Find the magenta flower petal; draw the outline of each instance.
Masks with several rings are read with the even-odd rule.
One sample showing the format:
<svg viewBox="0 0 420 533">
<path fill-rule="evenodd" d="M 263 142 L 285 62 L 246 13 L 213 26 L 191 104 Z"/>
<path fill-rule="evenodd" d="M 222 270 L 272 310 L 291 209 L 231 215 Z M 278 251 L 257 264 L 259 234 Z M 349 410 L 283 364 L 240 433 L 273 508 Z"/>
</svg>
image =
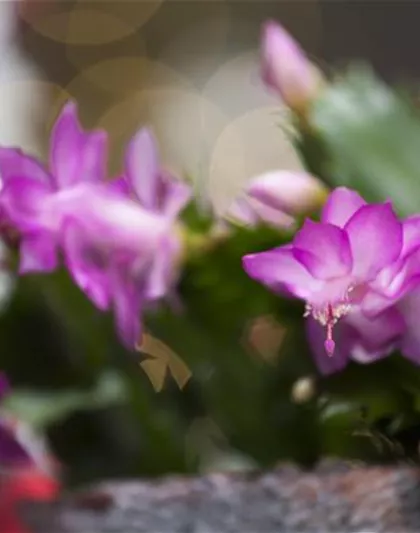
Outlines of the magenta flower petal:
<svg viewBox="0 0 420 533">
<path fill-rule="evenodd" d="M 168 287 L 168 264 L 170 264 L 168 260 L 168 252 L 163 248 L 157 252 L 150 269 L 150 274 L 148 278 L 146 297 L 151 301 L 159 299 L 166 294 Z"/>
<path fill-rule="evenodd" d="M 124 272 L 124 268 L 120 268 L 114 272 L 112 279 L 112 291 L 114 295 L 113 303 L 116 325 L 119 336 L 127 348 L 131 349 L 139 343 L 142 331 L 140 320 L 142 308 L 142 293 L 141 286 L 136 286 L 132 278 Z"/>
<path fill-rule="evenodd" d="M 109 309 L 110 303 L 110 289 L 106 261 L 101 256 L 99 251 L 95 251 L 94 247 L 91 242 L 87 239 L 87 235 L 82 225 L 68 217 L 63 225 L 62 236 L 62 241 L 67 269 L 78 287 L 82 290 L 97 308 L 103 311 Z"/>
<path fill-rule="evenodd" d="M 310 273 L 295 257 L 293 251 L 290 247 L 282 247 L 260 253 L 246 255 L 243 259 L 243 266 L 248 275 L 252 278 L 272 288 L 283 284 L 290 292 L 296 296 L 304 299 L 320 288 L 322 282 L 316 280 Z"/>
<path fill-rule="evenodd" d="M 107 184 L 108 189 L 113 192 L 122 196 L 124 196 L 129 197 L 131 193 L 131 189 L 125 177 L 126 176 L 120 176 L 120 177 L 112 179 Z"/>
<path fill-rule="evenodd" d="M 293 243 L 295 251 L 295 255 L 299 253 L 299 249 L 307 253 L 298 257 L 315 278 L 326 280 L 348 275 L 352 269 L 352 257 L 349 240 L 347 234 L 341 229 L 330 224 L 317 223 L 307 219 L 302 229 L 295 236 Z"/>
<path fill-rule="evenodd" d="M 55 237 L 47 232 L 41 231 L 33 234 L 26 234 L 22 239 L 20 247 L 20 254 L 19 275 L 38 272 L 52 272 L 58 267 L 58 261 Z"/>
<path fill-rule="evenodd" d="M 343 228 L 352 216 L 362 207 L 367 204 L 357 192 L 344 187 L 338 187 L 332 191 L 322 211 L 321 222 L 326 223 L 333 224 L 339 227 Z"/>
<path fill-rule="evenodd" d="M 352 351 L 352 360 L 358 363 L 363 364 L 371 364 L 387 357 L 391 354 L 395 346 L 394 345 L 375 351 L 370 351 L 365 348 L 360 344 L 355 346 Z"/>
<path fill-rule="evenodd" d="M 176 180 L 171 174 L 160 168 L 159 164 L 157 144 L 151 131 L 147 129 L 141 129 L 132 139 L 127 149 L 125 159 L 125 179 L 140 203 L 145 209 L 158 212 L 171 218 L 175 218 L 189 200 L 191 196 L 191 187 L 186 183 Z"/>
<path fill-rule="evenodd" d="M 37 160 L 18 149 L 0 147 L 0 170 L 1 182 L 4 184 L 8 182 L 11 178 L 20 177 L 26 177 L 35 180 L 51 184 L 53 183 L 53 178 Z"/>
<path fill-rule="evenodd" d="M 39 228 L 39 218 L 46 201 L 52 193 L 50 185 L 41 182 L 27 177 L 16 177 L 6 183 L 1 193 L 1 204 L 7 216 L 16 227 L 22 231 L 32 231 Z"/>
<path fill-rule="evenodd" d="M 353 259 L 353 274 L 362 279 L 368 280 L 374 278 L 380 270 L 397 259 L 402 249 L 403 237 L 402 225 L 398 220 L 389 203 L 377 205 L 367 205 L 360 208 L 346 224 L 345 229 L 349 236 Z"/>
<path fill-rule="evenodd" d="M 170 221 L 156 213 L 144 209 L 134 201 L 119 194 L 114 194 L 102 184 L 79 187 L 75 193 L 62 196 L 58 195 L 51 209 L 55 219 L 59 221 L 65 217 L 69 216 L 81 222 L 91 238 L 99 245 L 110 251 L 118 252 L 124 250 L 128 253 L 153 253 L 161 239 L 172 229 Z"/>
<path fill-rule="evenodd" d="M 395 298 L 390 298 L 381 293 L 374 290 L 370 290 L 363 299 L 361 303 L 361 309 L 364 315 L 371 318 L 376 316 L 382 312 L 386 309 L 393 306 L 395 303 Z"/>
<path fill-rule="evenodd" d="M 406 324 L 406 329 L 400 343 L 400 348 L 403 355 L 416 364 L 420 364 L 420 334 L 419 319 L 418 319 L 420 311 L 420 288 L 417 288 L 406 295 L 398 304 L 398 308 L 404 317 Z"/>
<path fill-rule="evenodd" d="M 28 465 L 32 463 L 32 459 L 21 443 L 17 440 L 11 425 L 0 419 L 0 468 L 15 468 Z"/>
<path fill-rule="evenodd" d="M 360 342 L 366 349 L 372 353 L 382 351 L 394 343 L 399 336 L 405 331 L 406 325 L 405 321 L 401 313 L 394 307 L 386 310 L 375 317 L 371 318 L 366 317 L 359 311 L 350 313 L 345 317 L 344 321 L 355 330 L 360 337 Z"/>
<path fill-rule="evenodd" d="M 165 192 L 163 196 L 160 211 L 162 214 L 171 218 L 175 218 L 186 205 L 190 199 L 192 194 L 191 188 L 187 183 L 177 180 L 170 176 L 164 175 L 165 182 L 164 186 L 165 188 Z"/>
<path fill-rule="evenodd" d="M 403 222 L 403 246 L 399 258 L 381 271 L 371 285 L 372 289 L 362 303 L 363 310 L 369 316 L 375 316 L 382 310 L 391 306 L 420 282 L 420 216 L 416 215 L 407 218 Z"/>
<path fill-rule="evenodd" d="M 401 254 L 402 256 L 406 256 L 415 249 L 419 247 L 420 243 L 420 215 L 414 215 L 406 218 L 403 222 L 403 248 Z"/>
<path fill-rule="evenodd" d="M 420 280 L 420 242 L 416 248 L 413 248 L 401 262 L 397 262 L 398 270 L 390 268 L 390 271 L 394 270 L 395 273 L 389 285 L 389 290 L 383 292 L 388 296 L 392 298 L 399 299 L 408 291 L 419 284 Z"/>
<path fill-rule="evenodd" d="M 80 182 L 101 180 L 105 177 L 107 138 L 105 132 L 99 130 L 89 133 L 84 133 L 77 118 L 77 107 L 73 102 L 69 102 L 63 108 L 54 126 L 51 137 L 51 143 L 50 166 L 58 188 L 65 188 Z"/>
<path fill-rule="evenodd" d="M 176 269 L 177 257 L 181 252 L 181 244 L 179 239 L 168 236 L 161 244 L 160 249 L 156 252 L 145 287 L 145 298 L 148 300 L 156 300 L 162 297 L 169 292 L 176 276 Z"/>
<path fill-rule="evenodd" d="M 156 142 L 151 132 L 147 129 L 141 129 L 132 139 L 129 144 L 126 152 L 125 161 L 126 177 L 142 206 L 147 209 L 156 209 L 158 206 L 158 190 L 159 160 Z"/>
<path fill-rule="evenodd" d="M 378 313 L 394 304 L 420 283 L 420 244 L 419 247 L 410 251 L 406 257 L 401 257 L 391 265 L 382 270 L 372 284 L 372 289 L 363 300 L 362 305 L 363 311 L 369 316 L 376 316 Z"/>
</svg>

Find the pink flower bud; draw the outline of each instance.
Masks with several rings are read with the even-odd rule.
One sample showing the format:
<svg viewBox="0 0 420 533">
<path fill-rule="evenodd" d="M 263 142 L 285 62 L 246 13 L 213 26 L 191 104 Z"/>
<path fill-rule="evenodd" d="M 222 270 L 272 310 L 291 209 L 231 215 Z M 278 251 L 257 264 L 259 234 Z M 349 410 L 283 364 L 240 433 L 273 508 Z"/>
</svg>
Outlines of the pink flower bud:
<svg viewBox="0 0 420 533">
<path fill-rule="evenodd" d="M 283 229 L 291 229 L 295 223 L 295 217 L 311 213 L 323 205 L 328 194 L 328 188 L 319 180 L 306 172 L 285 171 L 270 171 L 254 178 L 245 189 L 243 195 L 235 199 L 227 213 L 227 218 L 246 225 L 254 226 L 261 222 Z"/>
<path fill-rule="evenodd" d="M 258 201 L 268 207 L 285 213 L 291 216 L 304 215 L 314 210 L 325 202 L 328 193 L 328 189 L 320 180 L 308 173 L 283 170 L 284 171 L 273 171 L 265 173 L 253 179 L 246 190 L 248 196 Z"/>
<path fill-rule="evenodd" d="M 321 73 L 308 59 L 306 55 L 299 45 L 282 26 L 270 20 L 264 25 L 262 35 L 262 76 L 265 83 L 271 88 L 278 92 L 286 104 L 295 111 L 302 111 L 318 94 L 323 78 Z"/>
</svg>

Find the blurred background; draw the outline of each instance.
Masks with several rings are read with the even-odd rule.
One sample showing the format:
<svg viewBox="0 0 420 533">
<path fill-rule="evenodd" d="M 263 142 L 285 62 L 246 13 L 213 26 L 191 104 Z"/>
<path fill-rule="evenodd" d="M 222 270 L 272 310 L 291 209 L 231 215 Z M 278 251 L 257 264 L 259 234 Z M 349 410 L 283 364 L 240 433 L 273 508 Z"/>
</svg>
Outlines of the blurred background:
<svg viewBox="0 0 420 533">
<path fill-rule="evenodd" d="M 117 343 L 111 318 L 96 311 L 61 271 L 51 277 L 31 276 L 20 279 L 0 318 L 0 365 L 17 389 L 31 389 L 31 394 L 21 395 L 19 409 L 36 428 L 46 432 L 51 449 L 62 465 L 66 481 L 74 485 L 101 478 L 151 476 L 175 472 L 200 472 L 218 469 L 241 469 L 270 466 L 281 460 L 293 460 L 309 466 L 326 454 L 377 460 L 379 451 L 363 433 L 363 413 L 338 405 L 318 416 L 324 400 L 322 380 L 317 376 L 302 330 L 302 307 L 292 302 L 283 303 L 249 280 L 238 269 L 240 258 L 251 246 L 238 238 L 235 245 L 219 249 L 205 265 L 189 265 L 179 285 L 185 313 L 176 316 L 166 308 L 148 316 L 148 335 L 140 353 L 128 353 Z M 104 127 L 110 135 L 109 175 L 118 174 L 124 146 L 139 126 L 151 124 L 156 134 L 165 166 L 193 179 L 198 197 L 221 213 L 250 178 L 266 170 L 303 168 L 298 155 L 279 126 L 288 119 L 281 102 L 267 92 L 260 80 L 258 59 L 261 24 L 270 17 L 284 24 L 319 65 L 326 71 L 353 58 L 368 59 L 386 80 L 409 82 L 418 75 L 417 31 L 420 3 L 330 1 L 150 0 L 49 0 L 2 1 L 0 5 L 0 144 L 20 147 L 45 159 L 48 151 L 48 134 L 61 106 L 69 97 L 77 101 L 85 128 Z"/>
</svg>

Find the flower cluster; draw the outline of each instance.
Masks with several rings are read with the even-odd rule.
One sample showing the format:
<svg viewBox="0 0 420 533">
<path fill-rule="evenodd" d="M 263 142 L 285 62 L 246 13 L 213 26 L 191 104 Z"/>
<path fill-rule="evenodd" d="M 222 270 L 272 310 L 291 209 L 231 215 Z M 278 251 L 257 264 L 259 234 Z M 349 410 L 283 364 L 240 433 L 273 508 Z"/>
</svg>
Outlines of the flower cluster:
<svg viewBox="0 0 420 533">
<path fill-rule="evenodd" d="M 156 143 L 150 131 L 142 129 L 135 134 L 126 148 L 122 175 L 107 180 L 107 137 L 104 131 L 85 132 L 78 121 L 76 105 L 70 101 L 63 108 L 53 128 L 48 167 L 18 149 L 0 147 L 0 224 L 5 234 L 11 230 L 19 235 L 20 257 L 19 274 L 51 272 L 58 268 L 61 257 L 75 283 L 101 311 L 113 310 L 119 335 L 128 348 L 134 347 L 141 338 L 141 313 L 146 305 L 168 295 L 173 289 L 184 244 L 178 216 L 191 198 L 191 189 L 160 166 Z M 362 362 L 374 361 L 398 349 L 409 359 L 420 363 L 420 337 L 415 318 L 420 305 L 420 215 L 399 221 L 390 202 L 369 205 L 357 192 L 342 187 L 334 190 L 327 199 L 327 188 L 319 179 L 305 172 L 271 171 L 255 178 L 231 207 L 228 216 L 247 224 L 267 223 L 283 229 L 297 226 L 297 218 L 315 211 L 325 202 L 319 223 L 307 219 L 291 244 L 260 253 L 246 255 L 242 262 L 248 275 L 282 295 L 298 297 L 306 302 L 307 329 L 319 368 L 324 374 L 342 369 L 350 358 Z M 264 26 L 262 48 L 263 79 L 295 113 L 302 117 L 319 94 L 324 82 L 322 76 L 297 44 L 280 25 L 270 22 Z"/>
<path fill-rule="evenodd" d="M 320 223 L 307 219 L 290 244 L 260 253 L 244 256 L 243 264 L 247 274 L 280 294 L 292 295 L 305 301 L 308 333 L 320 370 L 326 374 L 342 369 L 350 358 L 365 363 L 377 360 L 397 349 L 414 362 L 420 363 L 420 337 L 416 317 L 420 307 L 420 216 L 412 216 L 401 221 L 396 216 L 390 202 L 379 204 L 367 204 L 359 194 L 341 186 L 331 193 L 322 211 Z"/>
<path fill-rule="evenodd" d="M 133 136 L 126 149 L 123 175 L 110 180 L 106 179 L 107 136 L 103 131 L 84 132 L 78 120 L 76 105 L 70 101 L 63 108 L 55 124 L 52 132 L 48 167 L 17 149 L 0 147 L 0 214 L 2 226 L 18 232 L 20 240 L 20 257 L 19 274 L 50 272 L 59 266 L 61 256 L 74 281 L 93 303 L 101 310 L 113 310 L 119 334 L 126 347 L 132 348 L 139 340 L 141 333 L 140 315 L 145 305 L 166 295 L 173 285 L 175 268 L 182 244 L 176 218 L 190 198 L 190 188 L 160 167 L 156 144 L 150 131 L 142 129 Z"/>
<path fill-rule="evenodd" d="M 322 211 L 320 222 L 306 220 L 303 226 L 295 235 L 291 244 L 261 253 L 247 255 L 243 259 L 243 265 L 248 275 L 284 296 L 293 296 L 306 301 L 307 331 L 319 370 L 327 374 L 343 369 L 350 359 L 365 363 L 377 360 L 397 350 L 415 363 L 420 363 L 420 333 L 417 326 L 417 313 L 420 309 L 420 214 L 401 221 L 397 218 L 390 202 L 370 206 L 354 191 L 341 187 L 331 193 Z M 276 91 L 283 101 L 295 114 L 303 116 L 322 91 L 323 83 L 322 76 L 300 47 L 282 26 L 271 21 L 264 25 L 262 36 L 262 54 L 263 78 L 269 89 Z M 319 200 L 323 192 L 319 183 L 309 175 L 276 172 L 255 179 L 248 188 L 246 202 L 241 199 L 235 204 L 235 211 L 242 220 L 267 222 L 283 228 L 295 221 L 290 215 L 297 214 L 285 209 L 284 200 L 291 191 L 299 189 L 300 198 Z"/>
</svg>

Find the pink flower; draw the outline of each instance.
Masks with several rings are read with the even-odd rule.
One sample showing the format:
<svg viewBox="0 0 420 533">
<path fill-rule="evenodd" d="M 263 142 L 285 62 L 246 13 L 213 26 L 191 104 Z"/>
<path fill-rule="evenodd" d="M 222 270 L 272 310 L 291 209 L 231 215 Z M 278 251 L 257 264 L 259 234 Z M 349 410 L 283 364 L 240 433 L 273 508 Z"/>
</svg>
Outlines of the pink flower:
<svg viewBox="0 0 420 533">
<path fill-rule="evenodd" d="M 417 318 L 420 311 L 420 216 L 414 215 L 403 220 L 403 245 L 398 258 L 380 271 L 363 298 L 361 305 L 355 308 L 340 321 L 336 331 L 337 347 L 334 360 L 323 357 L 320 326 L 313 321 L 308 321 L 308 335 L 318 366 L 323 373 L 327 374 L 343 368 L 350 359 L 363 363 L 371 363 L 399 349 L 403 356 L 420 365 L 420 337 Z"/>
<path fill-rule="evenodd" d="M 325 349 L 330 356 L 334 351 L 333 328 L 337 321 L 359 307 L 370 290 L 380 272 L 397 260 L 401 253 L 403 245 L 403 228 L 393 211 L 390 203 L 368 205 L 357 193 L 345 188 L 339 188 L 331 193 L 322 213 L 321 222 L 317 223 L 307 220 L 301 230 L 297 232 L 292 243 L 269 251 L 248 255 L 243 258 L 243 264 L 248 275 L 276 291 L 285 290 L 306 302 L 306 313 L 326 328 Z"/>
<path fill-rule="evenodd" d="M 141 130 L 129 144 L 126 155 L 126 175 L 115 183 L 104 183 L 106 138 L 104 132 L 84 133 L 78 122 L 75 104 L 69 103 L 63 109 L 53 129 L 51 143 L 50 170 L 46 169 L 35 160 L 16 150 L 0 149 L 0 169 L 4 182 L 0 197 L 4 217 L 21 233 L 21 252 L 20 273 L 35 272 L 50 272 L 58 266 L 58 251 L 63 251 L 67 267 L 74 280 L 100 310 L 113 309 L 119 333 L 125 344 L 131 348 L 138 342 L 141 330 L 139 317 L 145 303 L 164 296 L 174 280 L 175 264 L 182 245 L 176 226 L 177 215 L 189 199 L 191 190 L 158 167 L 157 150 L 151 134 L 146 130 Z"/>
<path fill-rule="evenodd" d="M 111 208 L 120 211 L 108 228 L 103 227 L 101 216 L 90 225 L 91 218 L 88 212 L 79 218 L 67 219 L 63 233 L 65 254 L 68 267 L 76 282 L 100 308 L 106 308 L 111 304 L 114 310 L 117 327 L 121 338 L 126 346 L 131 348 L 139 342 L 142 330 L 139 317 L 147 304 L 165 296 L 171 289 L 176 281 L 177 261 L 181 251 L 182 243 L 176 227 L 177 216 L 190 198 L 191 190 L 189 186 L 175 179 L 159 166 L 156 142 L 150 131 L 143 129 L 136 134 L 128 145 L 125 156 L 125 174 L 110 184 L 104 196 L 108 195 Z M 124 235 L 109 237 L 127 219 L 127 226 L 124 231 L 130 238 L 124 245 Z M 104 209 L 104 205 L 98 202 L 98 206 Z M 133 218 L 138 219 L 137 227 Z"/>
<path fill-rule="evenodd" d="M 20 273 L 53 271 L 57 266 L 58 230 L 62 222 L 59 204 L 73 196 L 80 195 L 84 186 L 101 182 L 105 177 L 107 141 L 105 132 L 97 131 L 86 133 L 81 129 L 77 117 L 77 107 L 72 101 L 64 106 L 55 124 L 51 135 L 49 168 L 45 167 L 35 159 L 17 149 L 9 148 L 0 148 L 0 172 L 2 180 L 0 203 L 4 219 L 21 232 Z"/>
</svg>

